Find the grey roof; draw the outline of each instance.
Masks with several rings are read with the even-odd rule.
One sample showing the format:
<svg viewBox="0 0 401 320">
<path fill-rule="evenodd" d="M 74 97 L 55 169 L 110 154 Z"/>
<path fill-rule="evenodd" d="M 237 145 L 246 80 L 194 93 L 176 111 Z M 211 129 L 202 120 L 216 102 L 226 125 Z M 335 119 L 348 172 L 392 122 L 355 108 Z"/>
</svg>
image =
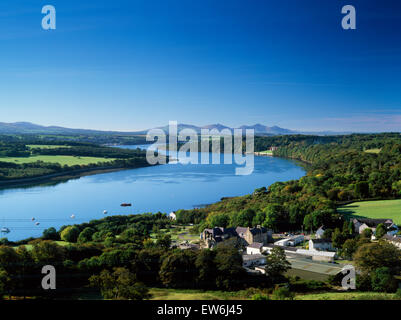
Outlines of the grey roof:
<svg viewBox="0 0 401 320">
<path fill-rule="evenodd" d="M 245 233 L 247 232 L 248 228 L 244 227 L 238 227 L 237 226 L 236 231 L 238 234 Z"/>
<path fill-rule="evenodd" d="M 274 248 L 281 248 L 286 251 L 291 251 L 296 252 L 297 250 L 297 248 L 288 246 L 283 246 L 271 244 L 268 244 L 263 247 Z"/>
<path fill-rule="evenodd" d="M 251 228 L 250 231 L 253 235 L 264 233 L 268 232 L 267 231 L 267 229 L 263 227 L 258 227 L 260 228 Z"/>
<path fill-rule="evenodd" d="M 355 218 L 354 221 L 355 223 L 355 220 L 360 222 L 361 223 L 365 223 L 367 226 L 372 227 L 376 227 L 380 224 L 385 224 L 383 225 L 389 226 L 393 224 L 393 220 L 391 219 L 379 219 L 361 218 Z"/>
<path fill-rule="evenodd" d="M 314 243 L 330 243 L 333 242 L 329 239 L 312 239 L 310 240 Z"/>
<path fill-rule="evenodd" d="M 263 244 L 258 242 L 254 242 L 247 247 L 249 247 L 259 249 L 263 246 Z"/>
<path fill-rule="evenodd" d="M 387 234 L 383 236 L 384 239 L 390 241 L 401 243 L 401 237 L 399 236 L 392 236 Z"/>
</svg>

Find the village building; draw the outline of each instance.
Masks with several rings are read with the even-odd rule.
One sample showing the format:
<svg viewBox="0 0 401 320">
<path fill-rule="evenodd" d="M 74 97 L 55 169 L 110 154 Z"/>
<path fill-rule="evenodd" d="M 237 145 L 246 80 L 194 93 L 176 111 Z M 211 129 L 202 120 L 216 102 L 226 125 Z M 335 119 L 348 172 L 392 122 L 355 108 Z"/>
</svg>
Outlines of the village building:
<svg viewBox="0 0 401 320">
<path fill-rule="evenodd" d="M 266 263 L 266 256 L 265 256 L 261 254 L 253 254 L 249 255 L 247 254 L 242 256 L 243 260 L 243 266 L 246 267 L 252 267 L 256 266 L 265 265 Z"/>
<path fill-rule="evenodd" d="M 175 212 L 171 212 L 172 213 L 169 213 L 168 217 L 170 218 L 168 219 L 175 220 L 176 220 L 176 216 Z"/>
<path fill-rule="evenodd" d="M 330 239 L 310 239 L 309 242 L 309 250 L 316 250 L 322 251 L 333 250 L 333 248 L 332 243 Z"/>
<path fill-rule="evenodd" d="M 394 223 L 392 219 L 379 219 L 359 218 L 354 218 L 352 221 L 354 225 L 354 231 L 357 233 L 361 234 L 364 230 L 370 228 L 374 234 L 376 230 L 376 229 L 379 224 L 383 224 L 387 229 L 388 230 L 387 234 L 390 235 L 394 235 L 398 233 L 398 226 Z"/>
<path fill-rule="evenodd" d="M 254 242 L 246 247 L 246 254 L 250 255 L 255 254 L 261 254 L 263 245 L 263 243 L 258 242 Z"/>
<path fill-rule="evenodd" d="M 304 235 L 298 235 L 294 236 L 276 241 L 274 244 L 278 246 L 292 246 L 292 247 L 296 246 L 304 241 Z"/>
<path fill-rule="evenodd" d="M 266 244 L 272 241 L 272 231 L 267 229 L 263 227 L 258 226 L 255 228 L 244 227 L 230 228 L 221 228 L 223 227 L 208 228 L 203 231 L 200 236 L 201 241 L 204 247 L 211 248 L 218 244 L 218 243 L 231 238 L 236 238 L 240 240 L 244 246 L 248 246 L 255 242 Z"/>
<path fill-rule="evenodd" d="M 387 234 L 383 236 L 383 239 L 388 242 L 392 244 L 400 249 L 401 249 L 401 236 L 393 235 L 389 235 Z"/>
<path fill-rule="evenodd" d="M 296 254 L 303 255 L 309 257 L 311 257 L 312 260 L 317 261 L 330 262 L 334 262 L 335 258 L 337 257 L 336 252 L 322 251 L 315 250 L 297 249 Z"/>
</svg>

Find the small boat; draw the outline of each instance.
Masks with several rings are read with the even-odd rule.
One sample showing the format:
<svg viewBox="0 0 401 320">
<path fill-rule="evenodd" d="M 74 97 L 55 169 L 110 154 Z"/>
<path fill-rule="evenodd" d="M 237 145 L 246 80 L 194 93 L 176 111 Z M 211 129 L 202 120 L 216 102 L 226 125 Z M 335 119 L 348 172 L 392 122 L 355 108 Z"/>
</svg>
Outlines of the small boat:
<svg viewBox="0 0 401 320">
<path fill-rule="evenodd" d="M 37 225 L 37 226 L 41 224 L 38 222 L 36 222 L 35 225 Z"/>
<path fill-rule="evenodd" d="M 35 219 L 36 218 L 32 217 L 31 221 L 34 221 Z"/>
<path fill-rule="evenodd" d="M 130 203 L 122 203 L 121 206 L 124 207 L 130 207 L 133 205 Z"/>
<path fill-rule="evenodd" d="M 2 227 L 0 231 L 3 233 L 9 233 L 10 231 L 10 229 L 6 227 L 3 227 L 3 229 Z"/>
<path fill-rule="evenodd" d="M 76 218 L 75 217 L 75 215 L 73 214 L 69 217 L 72 219 Z"/>
<path fill-rule="evenodd" d="M 109 211 L 105 210 L 104 209 L 103 214 L 107 214 L 108 212 Z"/>
</svg>

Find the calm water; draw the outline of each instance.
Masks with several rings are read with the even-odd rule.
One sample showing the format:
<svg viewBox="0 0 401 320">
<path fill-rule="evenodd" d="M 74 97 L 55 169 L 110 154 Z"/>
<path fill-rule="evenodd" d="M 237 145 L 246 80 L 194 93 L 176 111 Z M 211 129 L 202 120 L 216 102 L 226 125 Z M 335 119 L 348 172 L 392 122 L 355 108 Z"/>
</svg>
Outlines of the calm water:
<svg viewBox="0 0 401 320">
<path fill-rule="evenodd" d="M 33 236 L 40 236 L 45 228 L 52 227 L 58 228 L 62 225 L 80 223 L 104 217 L 103 211 L 107 209 L 108 215 L 150 212 L 170 212 L 182 208 L 187 209 L 218 201 L 221 197 L 245 195 L 252 192 L 256 188 L 269 185 L 277 181 L 285 181 L 299 178 L 304 175 L 304 170 L 291 161 L 277 158 L 265 157 L 255 157 L 255 168 L 253 174 L 246 176 L 235 176 L 235 165 L 194 165 L 172 164 L 88 176 L 51 186 L 39 186 L 28 188 L 10 189 L 0 191 L 0 225 L 9 228 L 11 232 L 2 236 L 12 240 L 18 240 Z M 124 202 L 132 203 L 133 207 L 124 208 L 119 205 Z M 75 218 L 70 217 L 75 214 Z M 39 225 L 34 224 L 39 221 Z"/>
</svg>

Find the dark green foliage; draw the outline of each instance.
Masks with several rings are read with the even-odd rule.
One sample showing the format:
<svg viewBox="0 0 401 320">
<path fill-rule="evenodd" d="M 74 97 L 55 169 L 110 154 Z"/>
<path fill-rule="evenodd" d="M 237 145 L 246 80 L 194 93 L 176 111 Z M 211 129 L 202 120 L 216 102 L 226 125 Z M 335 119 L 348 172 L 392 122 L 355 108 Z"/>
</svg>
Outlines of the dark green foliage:
<svg viewBox="0 0 401 320">
<path fill-rule="evenodd" d="M 371 277 L 371 286 L 373 290 L 373 291 L 382 292 L 394 292 L 397 288 L 397 284 L 392 274 L 390 269 L 387 267 L 377 268 L 372 274 Z"/>
<path fill-rule="evenodd" d="M 265 266 L 266 275 L 272 279 L 279 279 L 285 272 L 291 268 L 291 264 L 287 261 L 286 256 L 286 255 L 283 248 L 278 247 L 276 247 L 272 249 L 270 254 L 266 257 L 266 268 Z"/>
</svg>

